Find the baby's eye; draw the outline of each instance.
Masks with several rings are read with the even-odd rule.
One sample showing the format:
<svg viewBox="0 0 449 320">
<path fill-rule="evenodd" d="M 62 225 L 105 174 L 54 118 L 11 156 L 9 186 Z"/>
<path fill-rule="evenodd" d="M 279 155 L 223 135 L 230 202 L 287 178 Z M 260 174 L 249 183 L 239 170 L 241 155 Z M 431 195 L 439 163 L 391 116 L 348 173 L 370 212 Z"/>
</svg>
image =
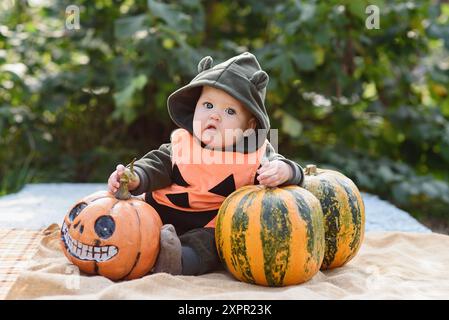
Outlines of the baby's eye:
<svg viewBox="0 0 449 320">
<path fill-rule="evenodd" d="M 206 102 L 202 104 L 208 109 L 212 109 L 213 108 L 213 104 L 209 103 L 210 102 Z"/>
<path fill-rule="evenodd" d="M 227 108 L 225 111 L 227 114 L 232 115 L 236 114 L 236 111 L 232 108 Z"/>
</svg>

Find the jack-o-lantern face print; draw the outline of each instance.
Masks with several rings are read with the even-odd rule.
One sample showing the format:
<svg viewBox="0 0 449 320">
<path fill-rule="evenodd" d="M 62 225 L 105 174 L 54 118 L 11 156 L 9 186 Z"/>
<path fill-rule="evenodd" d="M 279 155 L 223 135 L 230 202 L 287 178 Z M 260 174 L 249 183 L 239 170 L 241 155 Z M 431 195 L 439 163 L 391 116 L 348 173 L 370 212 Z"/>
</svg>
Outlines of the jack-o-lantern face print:
<svg viewBox="0 0 449 320">
<path fill-rule="evenodd" d="M 127 200 L 118 200 L 111 193 L 102 191 L 93 194 L 77 202 L 69 211 L 64 220 L 61 230 L 61 241 L 64 253 L 71 262 L 76 265 L 84 272 L 91 274 L 100 274 L 113 280 L 138 278 L 148 273 L 155 263 L 159 250 L 159 240 L 162 223 L 156 211 L 144 201 L 134 198 Z"/>
<path fill-rule="evenodd" d="M 240 187 L 256 183 L 255 177 L 267 147 L 268 141 L 264 142 L 260 148 L 250 153 L 240 153 L 231 151 L 213 150 L 205 148 L 185 129 L 176 129 L 172 135 L 172 184 L 167 187 L 153 191 L 151 196 L 157 204 L 186 212 L 199 213 L 218 209 L 226 197 Z"/>
</svg>

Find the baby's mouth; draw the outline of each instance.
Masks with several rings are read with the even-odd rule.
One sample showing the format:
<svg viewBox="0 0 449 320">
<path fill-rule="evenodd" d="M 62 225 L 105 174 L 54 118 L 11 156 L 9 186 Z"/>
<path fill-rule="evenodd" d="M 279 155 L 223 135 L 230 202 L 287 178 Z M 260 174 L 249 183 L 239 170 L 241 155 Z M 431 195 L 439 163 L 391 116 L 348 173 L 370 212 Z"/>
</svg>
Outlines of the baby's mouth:
<svg viewBox="0 0 449 320">
<path fill-rule="evenodd" d="M 214 125 L 210 124 L 206 126 L 205 131 L 208 130 L 216 130 L 217 129 Z"/>
</svg>

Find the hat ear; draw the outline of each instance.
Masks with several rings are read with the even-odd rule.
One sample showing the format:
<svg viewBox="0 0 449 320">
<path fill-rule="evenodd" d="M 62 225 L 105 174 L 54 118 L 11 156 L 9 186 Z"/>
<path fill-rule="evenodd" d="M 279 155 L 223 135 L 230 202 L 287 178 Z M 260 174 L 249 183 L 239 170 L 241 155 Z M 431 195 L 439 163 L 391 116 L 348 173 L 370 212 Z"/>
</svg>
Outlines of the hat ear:
<svg viewBox="0 0 449 320">
<path fill-rule="evenodd" d="M 260 90 L 264 89 L 267 85 L 269 80 L 269 76 L 268 75 L 265 71 L 261 70 L 259 70 L 255 72 L 250 79 L 250 83 L 251 82 L 255 85 L 258 90 Z"/>
<path fill-rule="evenodd" d="M 211 56 L 207 56 L 203 58 L 202 58 L 198 65 L 198 73 L 200 73 L 206 70 L 211 68 L 212 66 L 213 60 Z"/>
</svg>

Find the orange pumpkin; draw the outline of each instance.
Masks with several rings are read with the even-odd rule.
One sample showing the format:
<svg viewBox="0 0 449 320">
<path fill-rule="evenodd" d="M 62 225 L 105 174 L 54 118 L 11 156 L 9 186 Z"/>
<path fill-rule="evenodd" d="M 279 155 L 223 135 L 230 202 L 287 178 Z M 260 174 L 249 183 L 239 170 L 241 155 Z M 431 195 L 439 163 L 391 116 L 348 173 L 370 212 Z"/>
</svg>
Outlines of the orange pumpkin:
<svg viewBox="0 0 449 320">
<path fill-rule="evenodd" d="M 63 251 L 67 258 L 84 272 L 90 274 L 99 274 L 112 280 L 133 279 L 143 276 L 150 271 L 155 263 L 159 252 L 160 230 L 162 223 L 156 211 L 149 205 L 140 199 L 131 197 L 128 192 L 125 181 L 121 182 L 121 187 L 116 196 L 106 191 L 99 191 L 80 200 L 71 208 L 64 220 L 61 230 L 61 243 Z"/>
</svg>

